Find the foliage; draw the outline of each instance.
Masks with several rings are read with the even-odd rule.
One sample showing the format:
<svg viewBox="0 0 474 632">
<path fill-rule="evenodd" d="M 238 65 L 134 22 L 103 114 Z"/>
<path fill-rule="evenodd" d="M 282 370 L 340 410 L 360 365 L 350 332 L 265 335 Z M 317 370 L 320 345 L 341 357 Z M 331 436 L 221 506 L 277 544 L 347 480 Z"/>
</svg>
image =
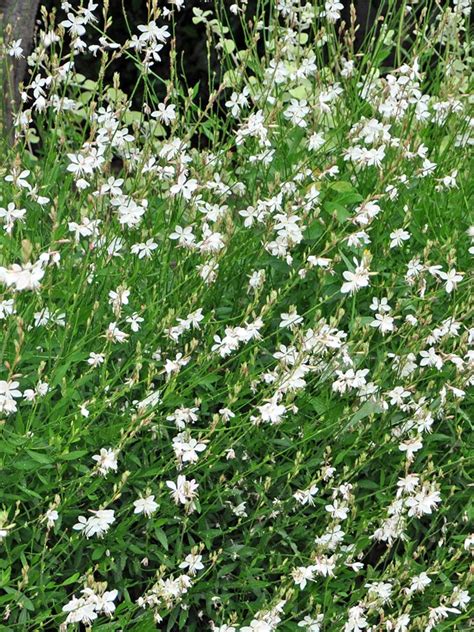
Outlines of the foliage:
<svg viewBox="0 0 474 632">
<path fill-rule="evenodd" d="M 208 103 L 197 100 L 198 87 L 183 84 L 173 31 L 183 0 L 170 3 L 148 2 L 147 24 L 130 23 L 130 39 L 117 45 L 110 37 L 108 2 L 64 6 L 53 25 L 49 13 L 29 61 L 31 76 L 16 123 L 14 147 L 6 151 L 0 174 L 0 415 L 1 419 L 0 596 L 4 631 L 90 627 L 101 631 L 200 630 L 267 632 L 274 630 L 460 630 L 469 628 L 469 569 L 474 541 L 469 527 L 472 437 L 468 391 L 474 380 L 474 335 L 469 273 L 474 229 L 469 223 L 471 133 L 469 3 L 394 2 L 368 34 L 360 53 L 354 54 L 355 23 L 339 28 L 339 2 L 259 2 L 250 16 L 245 2 L 208 4 L 194 10 L 194 25 L 225 71 L 218 85 L 210 75 Z M 109 86 L 104 80 L 109 65 L 125 58 L 137 66 L 139 79 L 131 94 L 123 93 L 117 74 Z M 96 56 L 99 70 L 93 81 L 76 71 L 76 62 L 85 52 Z M 169 79 L 157 76 L 153 68 L 166 48 L 171 56 Z M 234 41 L 228 20 L 240 18 L 246 46 Z M 7 56 L 21 55 L 21 41 L 4 50 Z M 141 109 L 131 107 L 136 90 L 145 96 Z"/>
</svg>

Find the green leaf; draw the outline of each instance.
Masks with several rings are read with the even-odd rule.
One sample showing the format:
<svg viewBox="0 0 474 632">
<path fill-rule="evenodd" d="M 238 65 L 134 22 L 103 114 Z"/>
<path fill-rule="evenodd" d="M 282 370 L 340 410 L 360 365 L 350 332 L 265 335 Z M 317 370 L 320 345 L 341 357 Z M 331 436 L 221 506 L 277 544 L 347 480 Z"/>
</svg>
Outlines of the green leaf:
<svg viewBox="0 0 474 632">
<path fill-rule="evenodd" d="M 229 39 L 227 39 L 223 41 L 222 46 L 223 50 L 228 54 L 230 54 L 235 50 L 236 46 L 234 41 Z"/>
<path fill-rule="evenodd" d="M 182 609 L 179 617 L 178 626 L 180 630 L 183 629 L 184 626 L 188 618 L 189 613 L 189 609 Z"/>
<path fill-rule="evenodd" d="M 32 459 L 41 464 L 50 464 L 53 462 L 46 454 L 32 450 L 27 449 L 26 451 L 27 453 Z"/>
<path fill-rule="evenodd" d="M 39 466 L 38 465 L 33 459 L 29 458 L 30 459 L 17 459 L 13 461 L 12 466 L 13 468 L 24 471 L 27 471 L 35 469 Z"/>
<path fill-rule="evenodd" d="M 344 206 L 336 202 L 324 202 L 324 209 L 332 215 L 335 214 L 336 217 L 339 223 L 345 223 L 350 216 L 351 218 L 351 212 L 347 210 Z"/>
<path fill-rule="evenodd" d="M 143 120 L 143 114 L 138 111 L 134 111 L 128 110 L 123 114 L 123 119 L 126 125 L 131 125 L 136 122 L 139 123 Z"/>
<path fill-rule="evenodd" d="M 353 416 L 350 421 L 349 425 L 352 426 L 366 417 L 371 415 L 380 413 L 384 410 L 381 404 L 371 401 L 366 401 L 361 407 Z"/>
<path fill-rule="evenodd" d="M 169 546 L 167 537 L 165 533 L 161 528 L 156 527 L 154 528 L 154 532 L 155 534 L 157 539 L 166 551 L 168 551 Z"/>
<path fill-rule="evenodd" d="M 336 181 L 332 182 L 329 184 L 329 188 L 341 193 L 347 193 L 355 191 L 353 186 L 350 182 L 340 180 L 342 181 Z"/>
<path fill-rule="evenodd" d="M 59 459 L 65 461 L 70 461 L 78 459 L 87 454 L 88 454 L 88 450 L 76 450 L 78 451 L 73 451 L 59 456 Z"/>
<path fill-rule="evenodd" d="M 96 548 L 94 548 L 92 552 L 91 559 L 95 561 L 96 560 L 100 559 L 103 555 L 105 551 L 105 547 L 103 546 L 96 546 Z"/>
<path fill-rule="evenodd" d="M 317 219 L 311 223 L 306 229 L 303 234 L 305 240 L 316 240 L 324 233 L 325 229 L 324 225 Z"/>
<path fill-rule="evenodd" d="M 294 98 L 299 100 L 306 99 L 311 92 L 311 85 L 309 82 L 296 87 L 289 90 L 289 94 Z"/>
<path fill-rule="evenodd" d="M 79 572 L 77 572 L 64 581 L 64 582 L 60 585 L 65 586 L 78 582 L 77 581 L 81 575 Z"/>
</svg>

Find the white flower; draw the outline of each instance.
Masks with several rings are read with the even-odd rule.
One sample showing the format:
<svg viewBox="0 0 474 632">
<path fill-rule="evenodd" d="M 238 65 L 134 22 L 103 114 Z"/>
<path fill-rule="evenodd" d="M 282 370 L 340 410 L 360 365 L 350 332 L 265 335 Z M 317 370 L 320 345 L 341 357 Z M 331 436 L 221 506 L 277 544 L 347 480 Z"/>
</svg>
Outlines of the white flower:
<svg viewBox="0 0 474 632">
<path fill-rule="evenodd" d="M 20 188 L 24 188 L 30 190 L 31 190 L 31 186 L 28 182 L 27 179 L 31 172 L 28 170 L 22 170 L 20 171 L 13 167 L 12 173 L 5 176 L 5 181 L 11 182 L 16 186 Z"/>
<path fill-rule="evenodd" d="M 118 591 L 114 589 L 115 590 L 110 591 L 106 591 L 101 595 L 95 595 L 96 608 L 98 612 L 100 612 L 110 617 L 115 610 L 115 606 L 114 601 L 118 595 Z"/>
<path fill-rule="evenodd" d="M 76 154 L 67 154 L 70 162 L 66 169 L 70 172 L 73 173 L 76 178 L 79 178 L 84 175 L 91 175 L 94 171 L 94 161 L 92 157 L 84 155 L 81 152 Z M 87 181 L 84 185 L 88 186 Z"/>
<path fill-rule="evenodd" d="M 334 518 L 343 520 L 346 519 L 349 512 L 348 506 L 336 499 L 333 503 L 325 506 L 326 511 L 328 511 L 331 515 Z"/>
<path fill-rule="evenodd" d="M 170 188 L 171 195 L 175 196 L 181 194 L 186 200 L 190 200 L 194 191 L 198 188 L 198 184 L 197 180 L 193 179 L 187 179 L 185 175 L 182 172 L 178 177 L 177 183 Z"/>
<path fill-rule="evenodd" d="M 327 0 L 324 5 L 325 10 L 323 14 L 327 17 L 328 21 L 335 22 L 340 19 L 341 15 L 340 12 L 343 10 L 344 6 L 342 3 L 337 0 Z"/>
<path fill-rule="evenodd" d="M 0 283 L 6 284 L 8 288 L 13 286 L 16 291 L 35 290 L 39 288 L 41 279 L 44 277 L 45 272 L 43 268 L 43 262 L 39 259 L 35 264 L 28 263 L 22 266 L 17 264 L 14 264 L 8 269 L 0 267 Z"/>
<path fill-rule="evenodd" d="M 141 324 L 145 320 L 141 317 L 136 313 L 135 313 L 130 316 L 126 318 L 126 322 L 129 323 L 131 331 L 136 333 L 140 330 Z"/>
<path fill-rule="evenodd" d="M 402 228 L 398 228 L 390 233 L 390 248 L 395 248 L 402 245 L 404 241 L 407 241 L 411 237 L 410 233 Z"/>
<path fill-rule="evenodd" d="M 24 56 L 23 55 L 23 49 L 21 45 L 22 41 L 21 39 L 17 39 L 10 42 L 7 49 L 9 56 L 19 59 Z"/>
<path fill-rule="evenodd" d="M 391 307 L 388 303 L 388 299 L 385 297 L 379 300 L 377 297 L 374 297 L 370 306 L 368 307 L 373 311 L 377 311 L 381 313 L 387 313 L 391 311 Z"/>
<path fill-rule="evenodd" d="M 348 60 L 344 59 L 343 61 L 342 59 L 342 65 L 341 76 L 345 78 L 349 78 L 349 77 L 353 76 L 355 69 L 355 61 L 353 60 Z"/>
<path fill-rule="evenodd" d="M 293 569 L 291 573 L 294 582 L 302 591 L 306 586 L 308 581 L 314 581 L 314 567 L 312 566 L 305 567 L 301 566 Z"/>
<path fill-rule="evenodd" d="M 122 343 L 126 341 L 129 336 L 128 334 L 120 330 L 115 322 L 111 322 L 108 327 L 105 335 L 108 340 L 115 342 Z"/>
<path fill-rule="evenodd" d="M 19 382 L 10 380 L 6 381 L 4 380 L 0 380 L 0 413 L 5 413 L 8 415 L 17 411 L 17 405 L 15 399 L 22 397 L 22 392 L 18 390 Z"/>
<path fill-rule="evenodd" d="M 187 433 L 179 433 L 173 440 L 173 448 L 179 462 L 197 463 L 199 457 L 198 453 L 203 452 L 206 448 L 206 444 L 198 441 Z"/>
<path fill-rule="evenodd" d="M 146 397 L 142 400 L 137 403 L 137 409 L 142 410 L 150 409 L 160 403 L 161 399 L 161 391 L 153 391 Z"/>
<path fill-rule="evenodd" d="M 133 503 L 135 508 L 134 510 L 134 514 L 138 514 L 143 513 L 147 517 L 149 517 L 158 509 L 159 505 L 155 501 L 155 495 L 150 495 L 146 497 L 140 498 Z"/>
<path fill-rule="evenodd" d="M 59 515 L 57 511 L 51 508 L 50 507 L 45 514 L 45 518 L 47 522 L 47 526 L 48 528 L 52 528 L 59 517 Z"/>
<path fill-rule="evenodd" d="M 357 605 L 349 609 L 349 618 L 344 627 L 344 632 L 359 632 L 368 626 L 367 620 L 364 614 L 364 610 L 361 606 Z"/>
<path fill-rule="evenodd" d="M 235 417 L 235 413 L 234 413 L 228 408 L 223 408 L 218 411 L 225 421 L 229 421 L 231 419 Z"/>
<path fill-rule="evenodd" d="M 409 462 L 413 461 L 414 454 L 422 448 L 423 444 L 422 440 L 418 437 L 406 440 L 399 445 L 399 450 L 406 452 L 407 458 Z"/>
<path fill-rule="evenodd" d="M 309 137 L 308 142 L 308 148 L 313 151 L 316 151 L 324 145 L 325 141 L 323 134 L 315 132 Z"/>
<path fill-rule="evenodd" d="M 160 42 L 164 44 L 170 36 L 168 26 L 159 27 L 154 20 L 145 25 L 138 25 L 137 29 L 141 32 L 140 39 L 146 42 L 153 40 Z"/>
<path fill-rule="evenodd" d="M 188 481 L 184 475 L 178 475 L 176 483 L 172 481 L 167 481 L 166 484 L 171 491 L 172 498 L 176 504 L 181 504 L 185 505 L 188 512 L 191 513 L 195 508 L 194 500 L 197 496 L 197 491 L 198 485 L 194 479 Z"/>
<path fill-rule="evenodd" d="M 45 326 L 51 323 L 63 327 L 65 326 L 65 313 L 55 312 L 57 313 L 51 313 L 48 308 L 44 308 L 39 312 L 35 312 L 33 316 L 34 318 L 34 327 Z"/>
<path fill-rule="evenodd" d="M 16 221 L 23 221 L 26 214 L 26 209 L 17 209 L 14 203 L 10 202 L 7 207 L 7 209 L 0 207 L 0 221 L 3 221 L 6 234 L 11 234 L 13 228 Z"/>
<path fill-rule="evenodd" d="M 375 321 L 374 319 L 370 324 L 371 327 L 378 328 L 383 335 L 390 332 L 394 331 L 395 327 L 394 322 L 394 318 L 387 314 L 376 313 L 375 317 Z"/>
<path fill-rule="evenodd" d="M 454 4 L 456 10 L 462 13 L 466 16 L 469 16 L 472 8 L 472 5 L 471 0 L 453 0 L 453 6 Z"/>
<path fill-rule="evenodd" d="M 115 606 L 114 602 L 118 595 L 118 590 L 107 591 L 97 594 L 91 588 L 87 587 L 81 591 L 82 595 L 79 599 L 73 596 L 69 603 L 62 608 L 63 612 L 67 612 L 66 624 L 82 623 L 88 626 L 102 613 L 110 617 L 115 610 Z"/>
<path fill-rule="evenodd" d="M 92 457 L 93 460 L 97 462 L 98 466 L 98 471 L 101 475 L 106 476 L 109 471 L 117 471 L 118 467 L 117 461 L 116 454 L 114 450 L 110 449 L 101 448 L 99 454 Z"/>
<path fill-rule="evenodd" d="M 79 516 L 78 521 L 73 527 L 74 530 L 82 531 L 83 533 L 88 539 L 93 536 L 101 537 L 109 530 L 111 525 L 115 522 L 115 515 L 114 510 L 97 510 L 95 511 L 91 510 L 92 516 L 86 518 L 83 516 Z"/>
<path fill-rule="evenodd" d="M 333 550 L 337 549 L 340 544 L 345 536 L 345 532 L 341 528 L 339 524 L 334 525 L 336 526 L 330 527 L 322 536 L 314 538 L 315 544 L 328 550 Z"/>
<path fill-rule="evenodd" d="M 254 222 L 258 222 L 262 223 L 265 220 L 266 214 L 263 210 L 249 205 L 243 210 L 239 210 L 239 215 L 245 218 L 244 221 L 244 227 L 249 228 L 253 226 Z"/>
<path fill-rule="evenodd" d="M 87 361 L 89 365 L 93 366 L 91 367 L 96 367 L 103 363 L 105 358 L 104 354 L 99 353 L 91 352 L 89 357 Z"/>
<path fill-rule="evenodd" d="M 119 224 L 129 227 L 135 227 L 140 224 L 145 213 L 146 212 L 147 204 L 146 200 L 139 203 L 130 198 L 123 199 L 117 198 L 117 202 L 112 202 L 117 208 Z"/>
<path fill-rule="evenodd" d="M 457 283 L 461 281 L 464 275 L 461 273 L 457 272 L 455 268 L 453 268 L 447 272 L 447 273 L 441 270 L 438 273 L 439 277 L 445 281 L 446 281 L 445 285 L 445 289 L 447 293 L 451 293 L 457 287 Z"/>
<path fill-rule="evenodd" d="M 154 250 L 158 249 L 158 244 L 154 240 L 150 238 L 145 243 L 139 243 L 132 245 L 131 250 L 132 254 L 136 254 L 139 259 L 148 258 L 152 256 Z"/>
<path fill-rule="evenodd" d="M 462 590 L 458 585 L 453 589 L 452 600 L 452 606 L 458 607 L 462 610 L 466 610 L 467 605 L 471 599 L 467 590 Z"/>
<path fill-rule="evenodd" d="M 62 608 L 63 612 L 67 612 L 66 624 L 82 623 L 89 626 L 91 622 L 97 619 L 98 615 L 96 611 L 95 603 L 86 600 L 82 598 L 77 599 L 77 598 L 73 596 L 70 602 Z"/>
<path fill-rule="evenodd" d="M 355 208 L 356 215 L 354 219 L 355 222 L 362 226 L 365 226 L 371 223 L 374 218 L 382 211 L 377 201 L 370 200 L 365 202 L 359 206 Z"/>
<path fill-rule="evenodd" d="M 189 358 L 184 358 L 182 352 L 178 352 L 174 360 L 170 359 L 166 360 L 164 368 L 168 376 L 170 376 L 174 373 L 178 373 L 181 367 L 187 365 L 189 361 Z"/>
<path fill-rule="evenodd" d="M 204 568 L 204 564 L 202 562 L 202 555 L 194 554 L 188 554 L 183 562 L 182 561 L 178 568 L 188 569 L 188 573 L 192 576 L 196 575 L 196 573 Z"/>
<path fill-rule="evenodd" d="M 441 370 L 444 364 L 442 357 L 438 355 L 432 346 L 428 351 L 420 351 L 421 360 L 420 362 L 420 366 L 426 366 L 431 367 L 433 366 L 439 370 Z"/>
<path fill-rule="evenodd" d="M 315 560 L 315 563 L 312 568 L 313 568 L 315 572 L 324 577 L 330 577 L 334 576 L 334 568 L 335 570 L 337 556 L 334 555 L 330 557 L 322 555 L 318 555 Z"/>
<path fill-rule="evenodd" d="M 348 293 L 352 294 L 360 289 L 369 285 L 369 271 L 363 262 L 359 262 L 354 258 L 355 269 L 354 272 L 348 271 L 343 272 L 343 277 L 345 280 L 341 288 L 341 293 Z"/>
<path fill-rule="evenodd" d="M 179 225 L 175 227 L 175 231 L 168 236 L 172 240 L 177 240 L 179 245 L 184 248 L 188 248 L 192 247 L 196 239 L 195 234 L 194 236 L 192 226 L 188 226 L 183 228 Z"/>
<path fill-rule="evenodd" d="M 75 240 L 79 241 L 81 237 L 85 237 L 98 236 L 99 232 L 99 226 L 102 220 L 91 220 L 87 217 L 83 217 L 81 223 L 79 224 L 75 222 L 69 222 L 68 225 L 69 231 L 74 233 Z"/>
<path fill-rule="evenodd" d="M 240 628 L 240 632 L 273 632 L 274 626 L 267 622 L 263 620 L 259 619 L 253 619 L 248 626 L 244 626 Z"/>
<path fill-rule="evenodd" d="M 426 587 L 431 583 L 431 580 L 426 573 L 427 572 L 423 572 L 418 575 L 413 577 L 411 580 L 410 586 L 405 589 L 406 594 L 410 595 L 415 592 L 423 592 Z"/>
<path fill-rule="evenodd" d="M 0 301 L 0 320 L 4 320 L 8 316 L 16 313 L 15 304 L 14 299 L 7 299 Z"/>
<path fill-rule="evenodd" d="M 176 119 L 175 105 L 171 104 L 167 105 L 163 103 L 159 103 L 156 111 L 152 112 L 151 116 L 166 125 L 168 125 Z"/>
<path fill-rule="evenodd" d="M 81 413 L 83 417 L 88 418 L 90 414 L 90 412 L 88 408 L 87 408 L 85 404 L 81 404 L 79 408 Z"/>
<path fill-rule="evenodd" d="M 85 34 L 86 30 L 84 26 L 86 22 L 85 18 L 80 16 L 76 16 L 72 13 L 67 13 L 67 20 L 64 20 L 59 24 L 69 30 L 70 35 L 73 37 L 80 37 Z"/>
<path fill-rule="evenodd" d="M 265 422 L 269 422 L 272 424 L 277 424 L 281 422 L 286 412 L 286 407 L 283 405 L 276 402 L 274 398 L 271 401 L 265 404 L 258 406 L 257 407 L 260 413 L 261 419 Z"/>
<path fill-rule="evenodd" d="M 307 257 L 307 259 L 308 264 L 312 267 L 329 268 L 331 264 L 332 260 L 330 258 L 322 257 L 316 257 L 311 255 Z"/>
<path fill-rule="evenodd" d="M 387 630 L 393 630 L 393 632 L 408 632 L 408 627 L 410 623 L 410 614 L 404 613 L 395 620 L 391 625 L 394 627 L 389 628 L 387 623 Z"/>
<path fill-rule="evenodd" d="M 320 632 L 321 628 L 321 624 L 324 617 L 321 613 L 314 618 L 308 615 L 304 617 L 305 618 L 298 622 L 298 627 L 304 628 L 305 632 Z"/>
<path fill-rule="evenodd" d="M 314 504 L 314 496 L 318 493 L 318 488 L 316 485 L 312 485 L 311 487 L 305 490 L 299 490 L 292 495 L 302 506 L 307 504 L 313 506 Z"/>
<path fill-rule="evenodd" d="M 303 322 L 303 318 L 297 314 L 296 308 L 292 306 L 289 311 L 289 313 L 282 313 L 281 316 L 280 328 L 291 328 L 302 323 Z"/>
<path fill-rule="evenodd" d="M 387 396 L 390 397 L 390 404 L 402 407 L 406 398 L 410 397 L 411 393 L 402 386 L 398 386 L 387 392 Z"/>
<path fill-rule="evenodd" d="M 241 108 L 239 101 L 239 95 L 235 92 L 234 91 L 231 95 L 229 100 L 225 102 L 225 106 L 229 109 L 230 109 L 232 116 L 236 117 L 239 115 Z"/>
<path fill-rule="evenodd" d="M 390 599 L 393 589 L 393 585 L 389 582 L 384 582 L 380 581 L 378 582 L 368 583 L 364 585 L 368 590 L 368 595 L 372 598 L 382 606 L 389 602 L 390 605 L 391 601 Z"/>
<path fill-rule="evenodd" d="M 468 551 L 472 549 L 474 549 L 474 533 L 467 536 L 464 541 L 463 546 L 466 551 Z"/>
<path fill-rule="evenodd" d="M 235 506 L 232 506 L 230 502 L 231 507 L 232 511 L 236 516 L 241 517 L 247 517 L 248 515 L 246 509 L 246 503 L 245 501 Z"/>
<path fill-rule="evenodd" d="M 412 497 L 408 497 L 405 501 L 406 506 L 409 508 L 408 515 L 410 517 L 416 516 L 417 517 L 428 514 L 432 514 L 433 510 L 437 510 L 437 504 L 441 502 L 441 497 L 439 491 L 432 489 L 425 485 L 421 491 L 420 491 Z"/>
<path fill-rule="evenodd" d="M 307 126 L 307 121 L 306 123 L 305 117 L 310 111 L 306 100 L 299 101 L 296 99 L 291 99 L 290 104 L 283 114 L 285 118 L 290 120 L 293 124 L 303 128 Z"/>
</svg>

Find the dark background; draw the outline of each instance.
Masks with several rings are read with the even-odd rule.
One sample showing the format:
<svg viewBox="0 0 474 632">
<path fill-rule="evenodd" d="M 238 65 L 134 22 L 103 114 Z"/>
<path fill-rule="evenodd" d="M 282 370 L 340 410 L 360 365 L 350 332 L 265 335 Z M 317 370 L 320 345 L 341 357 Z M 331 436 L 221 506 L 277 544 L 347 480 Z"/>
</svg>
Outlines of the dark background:
<svg viewBox="0 0 474 632">
<path fill-rule="evenodd" d="M 206 43 L 205 28 L 203 24 L 193 25 L 193 6 L 205 10 L 217 7 L 227 14 L 228 23 L 238 48 L 244 46 L 244 38 L 239 17 L 232 14 L 226 8 L 232 4 L 234 0 L 222 0 L 216 3 L 211 0 L 187 0 L 185 8 L 175 14 L 174 30 L 176 37 L 176 45 L 178 65 L 182 82 L 193 89 L 198 83 L 197 96 L 199 101 L 206 102 L 209 94 L 207 48 Z M 108 33 L 116 42 L 123 42 L 130 36 L 129 27 L 132 34 L 136 34 L 138 25 L 147 23 L 146 0 L 111 0 L 109 13 L 113 18 L 113 23 Z M 355 0 L 359 26 L 356 38 L 356 48 L 360 47 L 365 36 L 376 20 L 379 11 L 383 11 L 387 2 L 383 0 Z M 121 87 L 126 94 L 130 94 L 137 80 L 138 73 L 133 61 L 123 57 L 109 68 L 106 78 L 110 84 L 114 72 L 120 72 Z M 86 76 L 93 78 L 97 75 L 97 60 L 89 55 L 80 55 L 76 61 L 77 70 Z M 169 79 L 169 44 L 161 52 L 162 61 L 153 64 L 153 72 L 165 79 Z M 220 75 L 222 71 L 217 54 L 211 50 L 211 67 L 215 77 L 214 85 L 218 85 Z M 47 0 L 39 3 L 49 10 L 58 10 L 57 21 L 65 19 L 64 12 L 60 10 L 60 0 Z M 257 0 L 249 0 L 246 16 L 249 20 L 255 13 Z M 134 94 L 134 107 L 140 107 L 143 95 L 143 85 Z M 87 43 L 97 43 L 97 37 L 90 27 L 84 38 Z M 159 97 L 165 96 L 164 88 L 159 82 L 155 82 L 153 87 Z M 348 24 L 350 2 L 346 0 L 342 18 Z M 126 20 L 122 7 L 126 6 Z M 99 16 L 99 8 L 95 13 Z"/>
<path fill-rule="evenodd" d="M 240 16 L 235 16 L 227 10 L 234 0 L 187 0 L 185 8 L 174 12 L 174 22 L 168 22 L 175 37 L 178 72 L 178 77 L 186 93 L 188 88 L 192 88 L 194 97 L 201 106 L 207 103 L 210 91 L 218 85 L 225 69 L 221 65 L 218 54 L 211 48 L 210 66 L 211 76 L 209 80 L 208 59 L 205 26 L 193 24 L 193 8 L 212 9 L 226 15 L 226 20 L 238 48 L 245 48 Z M 42 8 L 56 13 L 56 24 L 66 18 L 65 14 L 60 8 L 61 0 L 0 0 L 0 29 L 6 24 L 15 25 L 10 39 L 21 38 L 25 53 L 29 52 L 34 29 L 42 27 Z M 350 23 L 351 3 L 356 8 L 358 29 L 355 40 L 355 50 L 359 50 L 367 36 L 372 35 L 381 25 L 380 19 L 390 6 L 395 7 L 401 5 L 402 0 L 342 0 L 344 7 L 340 22 Z M 123 42 L 132 34 L 138 34 L 137 25 L 147 23 L 147 0 L 110 0 L 109 16 L 114 19 L 108 33 L 116 42 Z M 10 60 L 10 66 L 3 76 L 2 120 L 4 124 L 2 129 L 11 135 L 12 125 L 12 105 L 16 102 L 16 110 L 20 104 L 18 85 L 25 78 L 26 62 L 23 58 Z M 133 93 L 132 108 L 140 111 L 145 90 L 143 81 L 136 83 L 140 74 L 133 60 L 124 56 L 109 65 L 104 82 L 110 85 L 116 71 L 120 76 L 120 87 L 129 97 Z M 158 78 L 148 77 L 148 86 L 160 101 L 166 95 L 163 81 L 170 77 L 170 47 L 169 42 L 160 53 L 162 60 L 153 65 L 152 71 Z M 76 59 L 76 69 L 88 78 L 96 79 L 98 75 L 98 59 L 89 54 L 81 54 Z M 247 21 L 254 16 L 256 7 L 264 4 L 268 12 L 274 8 L 275 1 L 249 0 L 246 17 Z M 97 43 L 99 35 L 90 25 L 84 38 L 88 44 Z M 396 61 L 390 54 L 384 61 L 384 70 L 389 71 Z M 226 112 L 222 104 L 228 95 L 222 93 L 217 108 L 225 118 Z M 99 6 L 95 13 L 101 20 L 103 0 L 97 0 Z M 435 0 L 438 5 L 452 4 L 451 0 Z M 409 32 L 401 34 L 402 41 L 408 42 L 410 36 Z M 323 7 L 323 0 L 312 0 L 319 5 Z M 420 8 L 413 4 L 413 10 L 419 12 Z M 163 6 L 171 6 L 163 0 Z M 340 30 L 341 23 L 334 25 Z M 328 56 L 323 48 L 322 54 Z"/>
</svg>

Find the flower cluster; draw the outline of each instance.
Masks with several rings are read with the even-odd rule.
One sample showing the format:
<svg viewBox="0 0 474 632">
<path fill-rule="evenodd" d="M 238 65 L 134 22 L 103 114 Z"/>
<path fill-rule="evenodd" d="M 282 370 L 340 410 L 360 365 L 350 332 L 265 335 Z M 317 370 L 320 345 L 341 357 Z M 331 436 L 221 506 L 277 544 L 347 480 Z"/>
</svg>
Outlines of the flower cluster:
<svg viewBox="0 0 474 632">
<path fill-rule="evenodd" d="M 63 0 L 59 19 L 45 12 L 14 122 L 14 147 L 0 166 L 0 456 L 5 489 L 0 516 L 4 620 L 9 627 L 38 629 L 93 627 L 121 629 L 208 629 L 220 632 L 270 632 L 281 629 L 406 632 L 468 626 L 470 569 L 474 538 L 468 529 L 469 467 L 469 392 L 474 383 L 474 332 L 469 287 L 474 227 L 469 225 L 468 169 L 474 121 L 469 109 L 469 3 L 393 2 L 360 50 L 356 16 L 340 2 L 234 2 L 218 11 L 193 7 L 193 19 L 211 58 L 217 55 L 223 71 L 209 77 L 209 102 L 197 102 L 181 78 L 175 29 L 185 0 L 147 3 L 147 23 L 132 24 L 127 41 L 113 41 L 109 2 Z M 126 95 L 117 76 L 106 86 L 109 65 L 126 58 L 135 62 L 141 87 Z M 78 72 L 81 55 L 97 61 L 98 75 L 86 78 Z M 4 44 L 8 60 L 25 54 L 20 40 Z M 170 58 L 168 78 L 157 78 L 157 63 Z M 241 23 L 242 37 L 234 39 L 229 25 Z"/>
</svg>

